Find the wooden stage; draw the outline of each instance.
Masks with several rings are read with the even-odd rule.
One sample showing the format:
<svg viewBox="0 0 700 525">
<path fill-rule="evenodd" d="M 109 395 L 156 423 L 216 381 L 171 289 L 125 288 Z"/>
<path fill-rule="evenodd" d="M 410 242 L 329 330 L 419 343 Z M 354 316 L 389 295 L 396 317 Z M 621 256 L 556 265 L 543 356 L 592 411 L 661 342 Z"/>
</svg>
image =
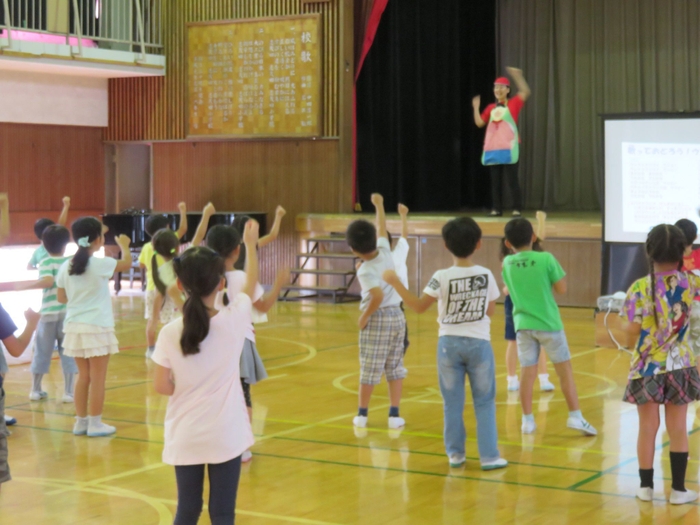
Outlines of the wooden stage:
<svg viewBox="0 0 700 525">
<path fill-rule="evenodd" d="M 559 304 L 565 306 L 594 307 L 601 288 L 602 258 L 602 225 L 600 212 L 586 213 L 561 213 L 549 213 L 546 224 L 546 249 L 555 255 L 568 274 L 568 293 L 558 297 Z M 409 285 L 412 290 L 422 290 L 435 271 L 451 264 L 451 257 L 445 248 L 441 236 L 441 229 L 446 221 L 456 216 L 472 216 L 482 228 L 483 234 L 482 249 L 475 255 L 475 261 L 489 268 L 496 275 L 500 275 L 499 247 L 504 227 L 511 217 L 492 218 L 477 214 L 460 213 L 447 214 L 410 213 L 409 218 L 409 242 L 411 249 L 408 262 L 409 276 Z M 364 213 L 360 214 L 299 214 L 296 219 L 296 230 L 302 239 L 335 233 L 343 233 L 351 222 L 359 218 L 374 220 L 374 214 Z M 397 214 L 387 214 L 388 230 L 397 237 L 400 233 L 401 225 Z M 343 264 L 339 262 L 328 261 L 321 263 L 330 268 Z M 523 215 L 535 224 L 534 211 Z M 354 285 L 350 292 L 358 293 Z"/>
</svg>

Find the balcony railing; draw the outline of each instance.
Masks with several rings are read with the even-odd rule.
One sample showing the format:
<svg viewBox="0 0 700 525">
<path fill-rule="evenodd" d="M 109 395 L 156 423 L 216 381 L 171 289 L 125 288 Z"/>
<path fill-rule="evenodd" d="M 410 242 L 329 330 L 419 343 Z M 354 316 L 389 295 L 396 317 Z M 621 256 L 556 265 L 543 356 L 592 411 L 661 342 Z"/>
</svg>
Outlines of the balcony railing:
<svg viewBox="0 0 700 525">
<path fill-rule="evenodd" d="M 141 60 L 145 60 L 145 54 L 163 54 L 162 35 L 162 0 L 0 0 L 0 39 L 7 39 L 5 45 L 0 40 L 0 48 L 13 48 L 13 40 L 33 40 L 42 42 L 61 43 L 77 48 L 73 55 L 82 55 L 83 46 L 135 52 L 141 54 Z"/>
</svg>

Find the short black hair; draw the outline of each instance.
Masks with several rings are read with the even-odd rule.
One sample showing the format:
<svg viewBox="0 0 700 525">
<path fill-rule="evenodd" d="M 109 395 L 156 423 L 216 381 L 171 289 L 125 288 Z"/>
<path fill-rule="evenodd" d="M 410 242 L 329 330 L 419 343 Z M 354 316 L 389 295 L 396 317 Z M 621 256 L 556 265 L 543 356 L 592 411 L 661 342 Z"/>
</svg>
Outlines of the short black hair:
<svg viewBox="0 0 700 525">
<path fill-rule="evenodd" d="M 526 219 L 521 217 L 510 220 L 505 227 L 505 236 L 507 241 L 516 249 L 522 248 L 531 244 L 533 241 L 534 230 L 532 224 Z"/>
<path fill-rule="evenodd" d="M 155 214 L 148 217 L 145 222 L 145 229 L 147 234 L 152 237 L 158 230 L 170 227 L 170 222 L 168 217 L 162 214 Z"/>
<path fill-rule="evenodd" d="M 42 242 L 46 250 L 51 254 L 63 254 L 65 248 L 70 241 L 70 231 L 65 227 L 57 224 L 53 224 L 44 229 L 42 236 Z"/>
<path fill-rule="evenodd" d="M 35 222 L 34 227 L 34 232 L 36 236 L 40 240 L 42 240 L 42 236 L 45 229 L 56 223 L 52 220 L 47 218 L 40 218 Z"/>
<path fill-rule="evenodd" d="M 377 249 L 377 232 L 375 226 L 371 223 L 365 220 L 360 219 L 352 222 L 348 227 L 346 234 L 346 239 L 351 249 L 360 254 L 367 254 L 371 253 Z"/>
<path fill-rule="evenodd" d="M 696 224 L 690 220 L 686 219 L 679 219 L 675 224 L 683 233 L 685 237 L 686 241 L 686 246 L 690 246 L 694 244 L 694 243 L 697 238 L 698 230 Z"/>
<path fill-rule="evenodd" d="M 455 257 L 464 258 L 471 256 L 474 252 L 482 236 L 482 231 L 476 222 L 471 217 L 459 217 L 449 221 L 442 227 L 442 236 L 447 248 Z"/>
</svg>

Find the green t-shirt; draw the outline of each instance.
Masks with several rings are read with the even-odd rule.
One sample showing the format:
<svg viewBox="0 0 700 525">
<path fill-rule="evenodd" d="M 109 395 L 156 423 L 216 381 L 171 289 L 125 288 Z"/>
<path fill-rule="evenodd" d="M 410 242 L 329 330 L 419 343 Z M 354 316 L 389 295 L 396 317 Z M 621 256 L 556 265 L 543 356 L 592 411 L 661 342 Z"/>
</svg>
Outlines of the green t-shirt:
<svg viewBox="0 0 700 525">
<path fill-rule="evenodd" d="M 56 258 L 50 255 L 39 263 L 39 278 L 50 276 L 54 281 L 52 287 L 43 290 L 41 313 L 43 315 L 59 314 L 66 311 L 66 305 L 58 302 L 57 297 L 57 287 L 56 280 L 60 267 L 70 258 L 61 256 Z"/>
<path fill-rule="evenodd" d="M 515 330 L 562 331 L 563 325 L 559 310 L 553 295 L 552 286 L 566 275 L 560 264 L 552 254 L 547 252 L 525 251 L 506 257 L 503 263 L 503 277 L 514 306 L 513 314 Z"/>
<path fill-rule="evenodd" d="M 40 262 L 45 259 L 49 257 L 49 253 L 42 244 L 34 251 L 30 260 L 29 265 L 33 268 L 38 268 Z"/>
</svg>

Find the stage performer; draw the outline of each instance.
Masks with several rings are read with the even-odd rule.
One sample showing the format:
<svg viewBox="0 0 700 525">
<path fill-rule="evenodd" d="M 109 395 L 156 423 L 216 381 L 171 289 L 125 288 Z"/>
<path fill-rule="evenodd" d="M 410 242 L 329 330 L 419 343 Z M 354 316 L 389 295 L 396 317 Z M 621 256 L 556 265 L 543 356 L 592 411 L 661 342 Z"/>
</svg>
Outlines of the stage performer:
<svg viewBox="0 0 700 525">
<path fill-rule="evenodd" d="M 513 201 L 513 217 L 521 216 L 522 199 L 518 176 L 519 145 L 518 116 L 531 91 L 520 69 L 508 67 L 507 72 L 513 79 L 518 91 L 514 97 L 508 98 L 511 91 L 510 82 L 507 77 L 497 78 L 494 83 L 494 92 L 497 102 L 488 105 L 483 112 L 479 112 L 481 99 L 478 95 L 473 99 L 474 119 L 478 127 L 487 127 L 482 158 L 482 164 L 490 168 L 492 192 L 492 210 L 489 216 L 502 216 L 502 194 L 503 178 L 509 184 Z"/>
</svg>

